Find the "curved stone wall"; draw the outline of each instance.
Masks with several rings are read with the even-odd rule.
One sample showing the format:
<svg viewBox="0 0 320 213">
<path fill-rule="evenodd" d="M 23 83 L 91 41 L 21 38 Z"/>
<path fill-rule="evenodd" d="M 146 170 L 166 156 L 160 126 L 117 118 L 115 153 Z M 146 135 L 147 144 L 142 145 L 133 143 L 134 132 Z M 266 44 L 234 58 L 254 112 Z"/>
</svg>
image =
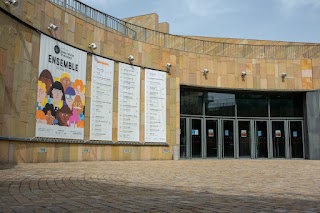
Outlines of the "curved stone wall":
<svg viewBox="0 0 320 213">
<path fill-rule="evenodd" d="M 133 160 L 172 159 L 175 150 L 179 147 L 180 121 L 180 85 L 186 85 L 210 88 L 216 88 L 258 90 L 312 90 L 320 87 L 320 59 L 291 60 L 259 59 L 214 56 L 170 49 L 153 45 L 125 37 L 112 30 L 77 13 L 55 5 L 48 1 L 20 1 L 18 7 L 7 6 L 1 0 L 0 25 L 0 68 L 0 162 L 44 162 L 67 161 L 96 160 Z M 140 144 L 122 144 L 117 142 L 117 96 L 117 89 L 114 90 L 113 131 L 113 136 L 111 144 L 102 144 L 78 142 L 44 141 L 35 142 L 35 111 L 40 45 L 40 33 L 44 33 L 58 40 L 77 48 L 88 52 L 87 63 L 86 101 L 90 104 L 90 96 L 92 51 L 87 45 L 92 42 L 96 43 L 98 47 L 93 53 L 115 61 L 115 89 L 118 85 L 118 68 L 119 62 L 128 63 L 127 57 L 132 54 L 135 58 L 134 65 L 141 67 L 141 104 L 140 121 L 144 120 L 144 68 L 167 71 L 165 65 L 170 62 L 172 66 L 167 77 L 167 141 L 166 145 L 152 144 L 144 144 L 144 121 L 140 124 Z M 85 141 L 88 140 L 90 130 L 89 126 L 90 108 L 85 113 L 86 122 L 85 127 Z M 58 31 L 51 32 L 47 29 L 51 22 L 60 27 Z M 203 76 L 203 69 L 209 69 L 208 77 Z M 247 74 L 245 78 L 240 77 L 243 70 Z M 283 80 L 281 76 L 285 72 L 288 76 Z M 38 150 L 46 150 L 44 153 Z"/>
</svg>

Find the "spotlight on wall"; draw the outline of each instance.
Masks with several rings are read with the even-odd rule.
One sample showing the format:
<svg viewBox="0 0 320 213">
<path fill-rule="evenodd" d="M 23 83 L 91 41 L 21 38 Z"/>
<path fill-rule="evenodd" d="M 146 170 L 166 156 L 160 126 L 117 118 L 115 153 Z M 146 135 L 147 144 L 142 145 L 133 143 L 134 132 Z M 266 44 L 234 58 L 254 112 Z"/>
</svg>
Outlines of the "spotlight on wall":
<svg viewBox="0 0 320 213">
<path fill-rule="evenodd" d="M 48 28 L 48 30 L 53 31 L 57 31 L 58 30 L 58 26 L 54 25 L 55 24 L 50 24 Z"/>
<path fill-rule="evenodd" d="M 7 5 L 9 5 L 18 6 L 19 2 L 15 0 L 6 0 L 5 3 Z"/>
<path fill-rule="evenodd" d="M 246 75 L 247 75 L 245 71 L 244 70 L 241 74 L 242 80 L 244 81 Z"/>
<path fill-rule="evenodd" d="M 281 74 L 282 80 L 283 82 L 284 80 L 287 76 L 287 73 L 283 73 Z"/>
<path fill-rule="evenodd" d="M 169 69 L 173 66 L 169 63 L 166 64 L 167 69 Z"/>
<path fill-rule="evenodd" d="M 209 71 L 206 67 L 202 72 L 205 77 L 206 79 L 207 77 L 207 76 L 209 72 Z"/>
<path fill-rule="evenodd" d="M 94 43 L 90 43 L 89 45 L 89 49 L 90 48 L 94 50 L 97 49 L 97 45 Z"/>
<path fill-rule="evenodd" d="M 131 63 L 132 62 L 134 61 L 134 56 L 130 55 L 129 54 L 128 59 Z"/>
</svg>

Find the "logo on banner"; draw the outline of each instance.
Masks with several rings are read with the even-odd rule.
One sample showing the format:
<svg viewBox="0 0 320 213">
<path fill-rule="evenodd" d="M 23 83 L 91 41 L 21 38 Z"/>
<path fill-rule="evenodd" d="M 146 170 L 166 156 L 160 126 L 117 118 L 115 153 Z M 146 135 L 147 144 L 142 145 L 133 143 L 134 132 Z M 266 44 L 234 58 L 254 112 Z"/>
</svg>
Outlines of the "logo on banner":
<svg viewBox="0 0 320 213">
<path fill-rule="evenodd" d="M 56 54 L 59 54 L 60 53 L 60 49 L 58 45 L 55 45 L 54 50 Z"/>
</svg>

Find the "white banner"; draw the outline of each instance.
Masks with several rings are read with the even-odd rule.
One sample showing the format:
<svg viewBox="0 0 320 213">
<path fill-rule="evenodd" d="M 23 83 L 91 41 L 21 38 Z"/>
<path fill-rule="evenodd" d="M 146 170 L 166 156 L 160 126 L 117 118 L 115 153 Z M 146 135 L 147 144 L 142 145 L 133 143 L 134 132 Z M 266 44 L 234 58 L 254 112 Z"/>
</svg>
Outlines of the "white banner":
<svg viewBox="0 0 320 213">
<path fill-rule="evenodd" d="M 145 142 L 166 142 L 166 73 L 147 69 L 145 71 Z"/>
<path fill-rule="evenodd" d="M 118 97 L 118 141 L 124 141 L 139 142 L 140 120 L 140 68 L 135 66 L 119 63 L 119 74 Z"/>
<path fill-rule="evenodd" d="M 91 98 L 91 102 L 90 133 L 90 140 L 105 140 L 112 141 L 112 123 L 113 107 L 114 67 L 114 61 L 109 60 L 98 56 L 93 55 L 92 60 L 92 65 Z"/>
<path fill-rule="evenodd" d="M 39 67 L 39 73 L 37 95 L 36 128 L 36 137 L 64 138 L 67 139 L 84 139 L 84 119 L 85 97 L 86 69 L 87 54 L 84 52 L 69 46 L 42 34 L 41 35 Z"/>
</svg>

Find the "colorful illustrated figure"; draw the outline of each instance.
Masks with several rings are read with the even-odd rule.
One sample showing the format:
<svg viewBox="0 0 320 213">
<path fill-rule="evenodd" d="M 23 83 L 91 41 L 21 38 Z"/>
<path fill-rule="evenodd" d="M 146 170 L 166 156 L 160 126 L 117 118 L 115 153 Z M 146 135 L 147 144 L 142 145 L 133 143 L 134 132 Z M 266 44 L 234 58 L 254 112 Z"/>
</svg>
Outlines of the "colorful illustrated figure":
<svg viewBox="0 0 320 213">
<path fill-rule="evenodd" d="M 46 91 L 47 95 L 50 95 L 50 89 L 53 83 L 53 78 L 51 72 L 48 70 L 46 69 L 42 71 L 38 79 L 39 81 L 43 82 L 46 86 Z"/>
<path fill-rule="evenodd" d="M 63 87 L 65 93 L 66 91 L 66 90 L 69 86 L 70 88 L 71 83 L 71 79 L 69 74 L 67 73 L 63 73 L 60 78 L 60 81 Z"/>
<path fill-rule="evenodd" d="M 75 91 L 77 96 L 80 96 L 82 103 L 83 107 L 85 104 L 85 88 L 83 83 L 82 80 L 76 79 L 73 85 L 73 87 Z"/>
<path fill-rule="evenodd" d="M 36 115 L 36 122 L 39 124 L 45 124 L 47 123 L 45 114 L 44 113 L 42 110 L 37 110 Z"/>
<path fill-rule="evenodd" d="M 76 95 L 75 99 L 73 103 L 73 110 L 74 108 L 77 112 L 78 117 L 79 115 L 80 120 L 83 120 L 80 118 L 84 117 L 83 115 L 83 111 L 84 107 L 82 103 L 82 101 L 80 97 L 81 96 Z"/>
<path fill-rule="evenodd" d="M 84 120 L 80 120 L 77 125 L 77 128 L 84 128 Z"/>
<path fill-rule="evenodd" d="M 45 105 L 47 102 L 48 101 L 47 96 L 46 87 L 45 83 L 42 83 L 44 82 L 38 80 L 38 84 L 37 99 L 37 110 L 42 110 Z"/>
<path fill-rule="evenodd" d="M 63 126 L 68 126 L 68 122 L 71 115 L 71 111 L 68 106 L 63 106 L 62 108 L 57 111 L 56 116 L 56 117 L 58 121 L 58 125 Z"/>
<path fill-rule="evenodd" d="M 51 103 L 52 104 L 53 104 L 55 111 L 57 111 L 62 108 L 63 104 L 64 100 L 65 102 L 65 97 L 62 84 L 59 82 L 57 81 L 53 83 L 50 91 Z"/>
<path fill-rule="evenodd" d="M 65 100 L 64 105 L 67 105 L 70 109 L 71 110 L 72 110 L 72 106 L 76 95 L 75 91 L 72 87 L 68 87 L 65 92 Z"/>
<path fill-rule="evenodd" d="M 72 116 L 70 117 L 68 122 L 68 126 L 72 127 L 76 127 L 78 123 L 80 120 L 80 118 L 79 118 L 77 109 L 73 108 L 72 112 Z"/>
<path fill-rule="evenodd" d="M 47 123 L 48 125 L 52 125 L 54 124 L 56 119 L 55 120 L 56 110 L 55 112 L 53 104 L 51 104 L 47 103 L 43 109 L 44 115 L 45 113 Z"/>
</svg>

